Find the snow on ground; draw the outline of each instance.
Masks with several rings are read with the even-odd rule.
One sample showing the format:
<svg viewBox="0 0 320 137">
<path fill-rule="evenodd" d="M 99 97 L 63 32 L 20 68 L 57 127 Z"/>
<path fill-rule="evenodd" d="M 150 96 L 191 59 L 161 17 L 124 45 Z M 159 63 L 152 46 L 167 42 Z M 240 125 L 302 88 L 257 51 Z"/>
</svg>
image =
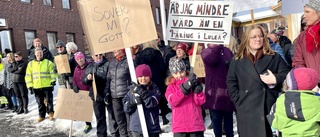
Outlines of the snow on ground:
<svg viewBox="0 0 320 137">
<path fill-rule="evenodd" d="M 34 95 L 29 95 L 29 111 L 31 111 L 27 114 L 24 114 L 18 115 L 10 113 L 9 115 L 13 115 L 12 120 L 16 122 L 34 123 L 37 129 L 31 128 L 27 128 L 23 129 L 27 132 L 28 131 L 32 131 L 32 133 L 37 134 L 37 132 L 43 132 L 45 129 L 48 134 L 49 135 L 54 132 L 53 129 L 55 126 L 55 132 L 56 130 L 69 134 L 71 122 L 72 124 L 72 136 L 80 137 L 81 136 L 92 137 L 96 136 L 96 122 L 94 114 L 92 120 L 92 125 L 93 129 L 87 134 L 82 133 L 85 126 L 85 122 L 81 121 L 74 121 L 62 119 L 57 119 L 54 121 L 49 121 L 48 118 L 48 114 L 43 122 L 39 123 L 36 121 L 38 117 L 38 113 L 37 104 Z M 161 134 L 160 137 L 171 137 L 174 135 L 171 131 L 171 122 L 168 124 L 163 126 L 162 123 L 162 118 L 159 117 L 160 121 L 161 128 L 166 132 Z M 214 137 L 213 131 L 212 129 L 210 130 L 206 130 L 205 133 L 205 137 Z M 211 122 L 208 113 L 205 119 L 205 127 L 209 126 Z M 58 86 L 55 86 L 55 89 L 53 93 L 54 97 L 54 104 L 55 106 L 57 93 Z M 237 130 L 235 127 L 236 122 L 234 122 L 234 125 L 235 137 L 239 137 L 238 136 L 236 132 Z M 171 114 L 171 113 L 167 115 L 167 118 L 171 121 Z M 108 135 L 110 135 L 110 133 L 108 130 Z"/>
</svg>

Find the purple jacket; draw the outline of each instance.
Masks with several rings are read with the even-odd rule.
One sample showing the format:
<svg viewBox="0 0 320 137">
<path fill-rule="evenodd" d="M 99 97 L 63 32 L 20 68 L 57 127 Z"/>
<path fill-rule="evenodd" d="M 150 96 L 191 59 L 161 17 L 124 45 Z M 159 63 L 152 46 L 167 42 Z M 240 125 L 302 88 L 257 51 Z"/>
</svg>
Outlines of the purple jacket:
<svg viewBox="0 0 320 137">
<path fill-rule="evenodd" d="M 228 94 L 227 89 L 227 84 L 226 84 L 228 69 L 228 64 L 227 62 L 231 60 L 233 56 L 232 52 L 228 48 L 221 46 L 216 46 L 212 47 L 209 47 L 201 52 L 201 57 L 202 57 L 205 68 L 206 77 L 205 78 L 205 89 L 206 101 L 204 105 L 203 104 L 204 109 L 211 109 L 227 111 L 232 111 L 235 109 L 233 104 Z"/>
<path fill-rule="evenodd" d="M 172 107 L 172 132 L 174 133 L 187 132 L 194 132 L 203 131 L 205 130 L 204 123 L 202 115 L 202 110 L 201 106 L 206 100 L 206 98 L 203 92 L 202 92 L 198 94 L 194 94 L 192 91 L 189 95 L 185 96 L 182 92 L 180 88 L 180 85 L 185 82 L 188 78 L 187 77 L 181 80 L 176 80 L 172 78 L 170 83 L 167 88 L 165 95 L 168 102 Z"/>
<path fill-rule="evenodd" d="M 82 83 L 82 78 L 85 72 L 86 68 L 90 63 L 86 63 L 82 69 L 78 64 L 76 67 L 74 71 L 73 80 L 73 86 L 78 86 L 79 90 L 84 90 L 89 91 L 90 89 L 90 85 L 86 85 Z"/>
</svg>

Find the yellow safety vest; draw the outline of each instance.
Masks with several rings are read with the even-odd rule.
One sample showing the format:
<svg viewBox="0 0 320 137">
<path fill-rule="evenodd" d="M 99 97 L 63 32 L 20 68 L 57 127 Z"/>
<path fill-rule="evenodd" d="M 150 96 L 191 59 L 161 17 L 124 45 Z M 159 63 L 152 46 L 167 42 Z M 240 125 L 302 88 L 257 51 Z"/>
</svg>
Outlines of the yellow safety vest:
<svg viewBox="0 0 320 137">
<path fill-rule="evenodd" d="M 52 87 L 51 83 L 56 81 L 57 75 L 54 68 L 55 68 L 54 63 L 46 59 L 45 59 L 41 61 L 33 60 L 30 62 L 28 64 L 26 72 L 25 81 L 28 88 L 31 87 L 35 89 L 38 89 L 48 87 Z"/>
</svg>

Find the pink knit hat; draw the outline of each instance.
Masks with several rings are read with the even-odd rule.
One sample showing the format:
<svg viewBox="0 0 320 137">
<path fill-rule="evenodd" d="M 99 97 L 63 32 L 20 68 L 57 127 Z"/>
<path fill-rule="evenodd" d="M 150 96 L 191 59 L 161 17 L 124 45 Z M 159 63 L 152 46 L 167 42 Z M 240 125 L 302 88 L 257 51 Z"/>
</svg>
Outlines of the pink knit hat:
<svg viewBox="0 0 320 137">
<path fill-rule="evenodd" d="M 152 77 L 152 73 L 150 67 L 149 66 L 145 64 L 142 64 L 136 67 L 136 75 L 137 79 L 139 77 L 145 76 L 149 76 L 151 78 Z"/>
<path fill-rule="evenodd" d="M 81 58 L 85 59 L 85 55 L 84 57 L 83 53 L 79 52 L 76 52 L 74 55 L 74 59 L 77 60 L 80 58 Z"/>
<path fill-rule="evenodd" d="M 286 83 L 289 91 L 290 90 L 310 90 L 316 87 L 318 83 L 318 78 L 319 78 L 318 74 L 314 69 L 310 68 L 296 68 L 294 69 L 293 69 L 288 73 L 286 79 Z"/>
</svg>

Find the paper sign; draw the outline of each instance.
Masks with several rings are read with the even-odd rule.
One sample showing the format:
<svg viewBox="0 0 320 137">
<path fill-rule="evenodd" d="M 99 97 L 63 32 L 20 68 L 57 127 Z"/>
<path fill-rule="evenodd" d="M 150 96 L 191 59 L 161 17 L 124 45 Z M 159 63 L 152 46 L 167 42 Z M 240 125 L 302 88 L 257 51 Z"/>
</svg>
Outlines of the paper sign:
<svg viewBox="0 0 320 137">
<path fill-rule="evenodd" d="M 149 0 L 78 0 L 78 7 L 80 15 L 83 28 L 87 39 L 91 54 L 94 55 L 108 52 L 136 45 L 156 39 L 157 39 L 157 35 L 152 14 L 150 2 Z"/>
<path fill-rule="evenodd" d="M 282 0 L 282 10 L 281 14 L 284 15 L 292 14 L 296 13 L 300 13 L 304 12 L 304 8 L 305 4 L 310 0 Z"/>
<path fill-rule="evenodd" d="M 70 66 L 68 60 L 68 56 L 66 55 L 58 55 L 54 57 L 54 59 L 58 73 L 58 74 L 67 73 L 71 73 L 70 68 Z"/>
<path fill-rule="evenodd" d="M 233 6 L 232 2 L 214 1 L 175 1 L 170 1 L 169 15 L 168 24 L 166 32 L 167 40 L 175 41 L 190 42 L 207 42 L 219 44 L 229 44 L 229 40 L 231 35 L 231 28 L 232 22 Z"/>
<path fill-rule="evenodd" d="M 234 6 L 235 4 L 233 11 L 236 12 L 250 10 L 260 8 L 274 6 L 278 4 L 278 0 L 225 0 L 223 1 L 230 2 L 234 2 Z"/>
<path fill-rule="evenodd" d="M 202 60 L 201 55 L 196 55 L 194 67 L 193 71 L 197 76 L 198 77 L 205 77 L 205 70 L 204 65 Z M 191 65 L 191 58 L 189 58 L 190 63 Z"/>
<path fill-rule="evenodd" d="M 72 89 L 69 89 L 59 88 L 58 91 L 54 116 L 56 118 L 66 119 L 73 120 L 90 122 L 92 121 L 93 111 L 93 103 L 90 97 L 89 96 L 89 91 L 80 90 L 79 93 L 74 93 Z"/>
</svg>

